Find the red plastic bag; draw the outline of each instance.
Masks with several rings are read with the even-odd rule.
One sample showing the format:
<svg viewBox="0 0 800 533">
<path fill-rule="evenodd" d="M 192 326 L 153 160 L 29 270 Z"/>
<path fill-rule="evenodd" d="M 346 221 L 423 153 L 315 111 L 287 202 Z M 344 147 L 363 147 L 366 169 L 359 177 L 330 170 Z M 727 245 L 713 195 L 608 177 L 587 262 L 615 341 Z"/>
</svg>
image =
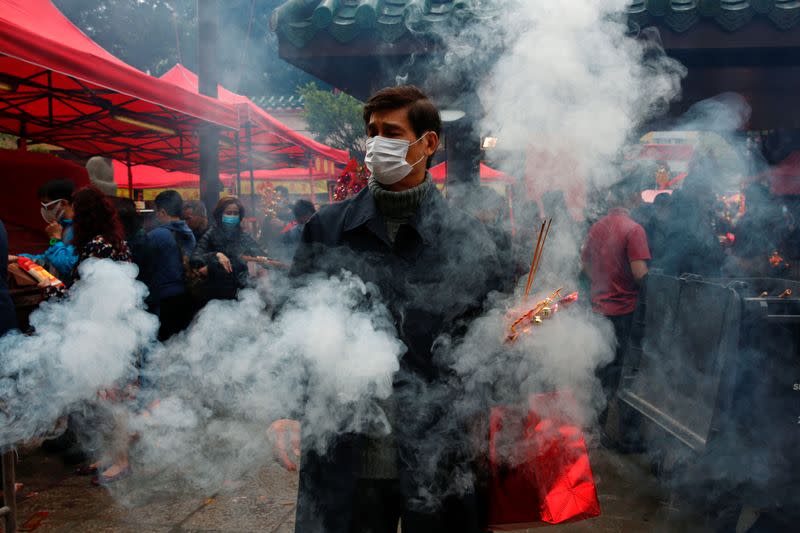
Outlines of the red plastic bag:
<svg viewBox="0 0 800 533">
<path fill-rule="evenodd" d="M 570 394 L 548 393 L 529 396 L 529 405 L 496 407 L 491 410 L 489 451 L 490 467 L 489 505 L 489 530 L 501 531 L 577 521 L 599 516 L 600 508 L 584 438 L 580 427 L 569 421 L 575 420 L 576 405 Z"/>
</svg>

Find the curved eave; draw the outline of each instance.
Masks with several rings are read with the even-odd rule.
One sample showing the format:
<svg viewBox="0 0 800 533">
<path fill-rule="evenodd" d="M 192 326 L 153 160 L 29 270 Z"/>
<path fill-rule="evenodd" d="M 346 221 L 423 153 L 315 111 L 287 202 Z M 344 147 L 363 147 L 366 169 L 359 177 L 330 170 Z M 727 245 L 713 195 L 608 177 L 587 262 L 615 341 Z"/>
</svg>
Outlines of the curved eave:
<svg viewBox="0 0 800 533">
<path fill-rule="evenodd" d="M 341 44 L 351 43 L 362 37 L 377 38 L 386 43 L 393 43 L 409 33 L 434 32 L 437 25 L 449 23 L 456 17 L 478 19 L 492 15 L 485 13 L 471 13 L 463 0 L 426 2 L 424 10 L 411 0 L 290 0 L 273 11 L 270 27 L 295 47 L 302 48 L 320 34 L 325 33 Z M 765 18 L 780 30 L 787 31 L 800 26 L 800 0 L 718 0 L 711 2 L 696 0 L 637 0 L 631 2 L 626 10 L 630 24 L 640 27 L 655 24 L 665 25 L 677 33 L 687 32 L 702 21 L 711 21 L 727 32 L 733 32 L 741 29 L 756 18 Z"/>
</svg>

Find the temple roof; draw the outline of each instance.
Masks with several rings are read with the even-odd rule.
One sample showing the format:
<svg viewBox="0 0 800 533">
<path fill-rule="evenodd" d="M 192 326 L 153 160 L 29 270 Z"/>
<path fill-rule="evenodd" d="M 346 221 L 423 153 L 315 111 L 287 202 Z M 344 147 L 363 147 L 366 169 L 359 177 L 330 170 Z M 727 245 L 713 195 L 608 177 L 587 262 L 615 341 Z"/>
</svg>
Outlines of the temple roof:
<svg viewBox="0 0 800 533">
<path fill-rule="evenodd" d="M 383 42 L 392 43 L 409 34 L 409 25 L 424 30 L 425 26 L 443 24 L 459 18 L 491 17 L 502 7 L 501 2 L 482 2 L 493 7 L 472 8 L 473 2 L 465 0 L 336 0 L 288 0 L 273 12 L 270 23 L 272 29 L 296 47 L 302 48 L 324 32 L 343 45 L 363 36 L 376 36 Z M 631 0 L 626 10 L 630 23 L 640 26 L 655 24 L 664 25 L 676 32 L 686 32 L 702 21 L 708 21 L 729 32 L 737 31 L 756 19 L 766 19 L 779 30 L 788 30 L 800 26 L 800 0 Z"/>
</svg>

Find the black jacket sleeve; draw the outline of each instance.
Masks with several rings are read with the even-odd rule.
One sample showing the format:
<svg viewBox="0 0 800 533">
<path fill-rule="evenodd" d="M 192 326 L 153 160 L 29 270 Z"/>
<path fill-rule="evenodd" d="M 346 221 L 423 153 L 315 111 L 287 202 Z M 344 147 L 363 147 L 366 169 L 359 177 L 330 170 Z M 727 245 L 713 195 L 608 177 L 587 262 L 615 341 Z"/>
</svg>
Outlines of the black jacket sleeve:
<svg viewBox="0 0 800 533">
<path fill-rule="evenodd" d="M 252 257 L 263 256 L 267 256 L 266 251 L 254 240 L 250 234 L 243 232 L 242 235 L 242 247 L 243 255 L 254 256 Z"/>
<path fill-rule="evenodd" d="M 209 229 L 200 239 L 195 248 L 190 261 L 193 267 L 198 268 L 204 266 L 208 266 L 217 259 L 215 257 L 219 251 L 214 244 L 214 229 Z"/>
</svg>

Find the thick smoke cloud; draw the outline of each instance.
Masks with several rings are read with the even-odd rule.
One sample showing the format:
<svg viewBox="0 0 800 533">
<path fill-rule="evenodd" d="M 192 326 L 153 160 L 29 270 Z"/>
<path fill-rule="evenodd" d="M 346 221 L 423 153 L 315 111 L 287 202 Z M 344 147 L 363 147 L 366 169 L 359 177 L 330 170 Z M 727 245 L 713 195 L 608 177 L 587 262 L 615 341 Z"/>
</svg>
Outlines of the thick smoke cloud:
<svg viewBox="0 0 800 533">
<path fill-rule="evenodd" d="M 362 430 L 365 425 L 386 424 L 385 417 L 376 402 L 391 395 L 391 380 L 405 347 L 397 340 L 392 323 L 373 288 L 346 273 L 330 279 L 316 278 L 296 290 L 274 282 L 267 291 L 243 291 L 238 301 L 213 301 L 203 309 L 189 330 L 148 354 L 147 379 L 153 383 L 159 402 L 133 419 L 130 426 L 141 435 L 134 449 L 142 463 L 156 470 L 176 469 L 190 482 L 208 488 L 226 479 L 236 479 L 247 470 L 263 464 L 269 448 L 264 431 L 273 420 L 304 414 L 304 434 L 319 451 L 324 451 L 334 435 Z"/>
<path fill-rule="evenodd" d="M 135 280 L 136 267 L 103 260 L 88 260 L 80 266 L 80 279 L 71 290 L 67 299 L 43 303 L 41 308 L 31 315 L 31 323 L 35 330 L 33 336 L 24 336 L 18 333 L 5 335 L 0 342 L 0 446 L 10 446 L 47 433 L 57 419 L 81 402 L 95 400 L 98 390 L 136 378 L 137 355 L 154 339 L 157 329 L 157 319 L 144 311 L 143 302 L 147 289 Z"/>
<path fill-rule="evenodd" d="M 529 144 L 543 145 L 554 154 L 565 148 L 577 161 L 583 174 L 592 171 L 602 180 L 600 185 L 608 185 L 615 174 L 604 172 L 637 127 L 646 120 L 666 111 L 668 105 L 680 92 L 680 81 L 686 70 L 678 62 L 666 56 L 656 40 L 631 39 L 626 21 L 620 16 L 628 2 L 624 0 L 584 0 L 576 2 L 549 2 L 538 0 L 514 1 L 489 31 L 502 31 L 507 37 L 507 48 L 481 87 L 481 99 L 487 111 L 483 128 L 493 133 L 510 149 L 526 149 Z M 555 176 L 551 188 L 569 189 L 569 185 Z"/>
<path fill-rule="evenodd" d="M 434 31 L 443 50 L 442 60 L 431 59 L 432 69 L 425 79 L 430 87 L 477 92 L 477 101 L 458 94 L 447 94 L 449 101 L 479 120 L 479 133 L 498 137 L 498 147 L 513 157 L 491 154 L 497 167 L 518 175 L 517 155 L 534 147 L 553 156 L 566 155 L 568 164 L 537 177 L 536 190 L 570 191 L 611 185 L 620 178 L 620 156 L 627 143 L 638 143 L 639 127 L 666 111 L 670 102 L 678 97 L 685 68 L 665 55 L 657 36 L 646 31 L 636 39 L 623 16 L 626 0 L 586 0 L 563 2 L 540 0 L 514 0 L 505 2 L 467 2 L 465 11 L 478 14 L 474 20 L 460 18 L 457 24 L 418 27 L 410 16 L 410 31 Z M 606 403 L 594 371 L 612 361 L 616 344 L 610 323 L 588 310 L 586 293 L 580 294 L 584 304 L 561 312 L 511 345 L 504 343 L 509 324 L 554 289 L 565 286 L 565 294 L 579 288 L 580 249 L 585 231 L 569 214 L 562 198 L 543 200 L 546 215 L 555 218 L 532 298 L 523 302 L 520 288 L 511 296 L 494 295 L 484 315 L 472 324 L 463 338 L 441 338 L 436 357 L 455 372 L 452 381 L 445 386 L 423 388 L 417 399 L 420 410 L 446 396 L 452 416 L 441 418 L 419 443 L 415 459 L 425 466 L 417 469 L 424 474 L 456 447 L 478 462 L 484 454 L 486 428 L 478 424 L 466 441 L 457 439 L 463 420 L 478 420 L 493 405 L 524 403 L 529 394 L 552 391 L 566 392 L 577 400 L 578 412 L 573 411 L 574 420 L 590 428 Z M 418 495 L 421 506 L 435 505 L 444 495 L 462 492 L 473 484 L 472 472 L 454 472 L 451 483 Z M 529 261 L 535 243 L 538 213 L 520 211 L 517 205 L 514 217 L 529 224 L 516 230 L 521 247 L 513 251 Z M 434 480 L 420 480 L 423 486 L 434 487 Z"/>
<path fill-rule="evenodd" d="M 128 424 L 139 437 L 132 449 L 133 461 L 151 472 L 176 471 L 192 483 L 206 488 L 237 476 L 266 459 L 269 446 L 263 432 L 272 420 L 304 413 L 306 441 L 323 451 L 337 434 L 381 427 L 390 430 L 381 402 L 389 397 L 404 348 L 394 329 L 394 322 L 374 288 L 345 273 L 332 279 L 316 278 L 297 288 L 276 280 L 267 290 L 245 290 L 237 301 L 216 301 L 207 305 L 187 332 L 147 351 L 144 374 L 147 381 Z M 587 180 L 590 170 L 606 185 L 613 180 L 612 163 L 637 126 L 660 111 L 678 94 L 683 67 L 665 57 L 653 41 L 633 41 L 615 14 L 624 10 L 625 0 L 587 0 L 563 2 L 520 0 L 506 2 L 500 11 L 490 2 L 476 2 L 485 16 L 458 31 L 442 34 L 446 58 L 437 79 L 472 79 L 486 113 L 482 129 L 497 136 L 507 148 L 524 150 L 534 142 L 555 153 L 566 149 L 579 162 L 581 180 Z M 485 427 L 465 433 L 464 420 L 478 420 L 493 404 L 518 402 L 531 393 L 568 389 L 582 407 L 575 419 L 589 426 L 604 402 L 593 371 L 613 358 L 614 342 L 610 325 L 581 306 L 563 311 L 512 346 L 504 343 L 509 323 L 523 311 L 519 291 L 513 296 L 494 294 L 483 315 L 458 336 L 439 338 L 434 352 L 439 363 L 453 372 L 439 385 L 418 383 L 394 400 L 420 420 L 398 420 L 393 430 L 406 423 L 410 432 L 427 420 L 433 406 L 444 407 L 452 416 L 433 418 L 411 461 L 435 465 L 444 453 L 463 452 L 478 460 Z M 106 270 L 97 262 L 65 304 L 47 305 L 35 319 L 38 335 L 28 340 L 18 336 L 3 340 L 3 356 L 24 379 L 2 381 L 0 400 L 9 386 L 25 391 L 8 405 L 8 412 L 34 413 L 35 421 L 13 422 L 7 436 L 9 443 L 38 434 L 73 402 L 92 399 L 96 390 L 133 373 L 134 354 L 154 336 L 153 319 L 140 311 L 144 289 L 127 277 L 125 286 L 111 274 L 91 284 L 92 274 Z M 567 292 L 577 288 L 579 234 L 556 222 L 550 237 L 535 296 L 564 285 Z M 421 506 L 434 505 L 445 495 L 467 491 L 474 481 L 468 471 L 454 472 L 446 486 L 422 483 L 428 490 L 419 496 Z M 449 311 L 454 306 L 450 294 L 424 293 L 427 308 Z M 51 402 L 31 385 L 31 381 L 45 385 L 63 401 Z M 551 188 L 568 189 L 567 177 L 553 174 Z M 459 249 L 456 241 L 447 257 L 458 258 L 475 251 Z M 499 51 L 496 62 L 486 64 L 487 51 Z M 65 370 L 70 357 L 78 358 L 73 370 Z M 460 265 L 453 263 L 453 275 L 458 277 Z M 158 477 L 136 481 L 158 483 Z"/>
</svg>

